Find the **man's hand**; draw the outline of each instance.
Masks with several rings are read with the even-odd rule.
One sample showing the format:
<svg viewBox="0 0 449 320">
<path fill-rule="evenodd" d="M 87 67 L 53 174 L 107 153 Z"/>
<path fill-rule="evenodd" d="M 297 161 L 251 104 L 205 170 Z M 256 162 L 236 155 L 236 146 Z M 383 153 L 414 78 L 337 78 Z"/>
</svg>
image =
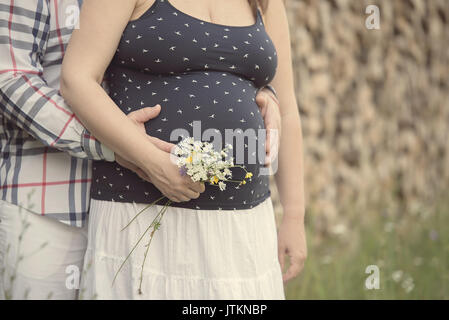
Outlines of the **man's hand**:
<svg viewBox="0 0 449 320">
<path fill-rule="evenodd" d="M 157 105 L 153 107 L 142 108 L 127 115 L 136 125 L 143 133 L 146 133 L 144 123 L 157 117 L 161 110 L 161 105 Z M 142 170 L 132 163 L 124 159 L 117 154 L 116 155 L 116 162 L 122 166 L 128 169 L 133 171 L 141 178 L 151 183 L 150 177 Z M 159 139 L 148 135 L 148 139 L 157 147 L 161 150 L 165 152 L 170 153 L 174 145 L 165 141 Z"/>
<path fill-rule="evenodd" d="M 264 120 L 265 126 L 267 132 L 266 141 L 266 166 L 270 165 L 277 155 L 278 151 L 281 133 L 281 117 L 279 107 L 279 103 L 277 99 L 273 93 L 268 89 L 260 89 L 256 97 L 256 102 L 260 109 L 262 116 Z"/>
<path fill-rule="evenodd" d="M 158 103 L 156 106 L 143 108 L 128 114 L 128 118 L 130 118 L 142 132 L 146 134 L 145 125 L 146 122 L 157 117 L 161 111 L 161 107 Z M 159 139 L 148 135 L 148 139 L 156 146 L 161 150 L 170 153 L 174 146 L 175 145 Z"/>
<path fill-rule="evenodd" d="M 193 182 L 189 176 L 181 176 L 179 172 L 179 168 L 170 160 L 170 153 L 174 145 L 154 137 L 148 136 L 150 142 L 163 152 L 156 155 L 152 155 L 153 160 L 149 166 L 147 161 L 141 168 L 133 163 L 126 160 L 116 154 L 116 160 L 120 165 L 133 171 L 141 178 L 154 184 L 166 197 L 175 202 L 183 202 L 198 198 L 201 193 L 205 191 L 205 187 L 203 183 L 197 182 Z M 131 113 L 128 116 L 143 133 L 146 134 L 144 123 L 158 116 L 161 110 L 160 104 L 155 106 L 144 108 Z"/>
</svg>

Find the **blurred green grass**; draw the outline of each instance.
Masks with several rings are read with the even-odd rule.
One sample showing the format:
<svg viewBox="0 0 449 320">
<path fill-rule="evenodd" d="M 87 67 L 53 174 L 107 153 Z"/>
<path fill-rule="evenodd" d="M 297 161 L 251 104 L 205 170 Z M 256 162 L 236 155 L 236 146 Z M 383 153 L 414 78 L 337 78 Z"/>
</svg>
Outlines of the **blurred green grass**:
<svg viewBox="0 0 449 320">
<path fill-rule="evenodd" d="M 350 225 L 336 233 L 318 234 L 313 230 L 317 220 L 313 213 L 309 212 L 306 217 L 306 224 L 308 239 L 308 258 L 304 269 L 300 276 L 286 285 L 286 299 L 449 299 L 449 199 L 444 199 L 435 204 L 434 209 L 411 215 L 405 211 L 387 214 L 386 208 L 354 214 Z M 368 265 L 378 265 L 380 272 L 380 289 L 369 290 L 365 288 L 365 281 L 369 274 L 364 273 Z"/>
</svg>

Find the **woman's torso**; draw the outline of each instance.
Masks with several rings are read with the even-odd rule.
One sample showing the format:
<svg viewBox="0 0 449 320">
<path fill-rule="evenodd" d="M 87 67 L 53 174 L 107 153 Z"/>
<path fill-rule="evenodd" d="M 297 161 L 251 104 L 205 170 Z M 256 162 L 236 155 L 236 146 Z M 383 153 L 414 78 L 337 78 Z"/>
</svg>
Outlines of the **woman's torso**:
<svg viewBox="0 0 449 320">
<path fill-rule="evenodd" d="M 254 25 L 239 27 L 221 25 L 200 20 L 178 10 L 166 0 L 158 0 L 138 19 L 129 23 L 125 29 L 116 53 L 106 73 L 111 99 L 127 114 L 141 108 L 158 104 L 162 106 L 160 115 L 146 124 L 146 130 L 149 135 L 174 143 L 180 140 L 179 134 L 192 136 L 198 140 L 219 142 L 223 145 L 232 142 L 235 161 L 245 166 L 254 176 L 245 186 L 229 182 L 225 191 L 221 191 L 215 186 L 206 186 L 206 191 L 197 199 L 172 205 L 196 209 L 244 209 L 253 207 L 270 196 L 268 174 L 261 174 L 265 155 L 264 123 L 255 100 L 257 89 L 269 83 L 274 76 L 277 64 L 276 49 L 267 34 L 259 11 Z M 149 203 L 161 197 L 161 193 L 151 184 L 140 179 L 137 175 L 115 163 L 95 161 L 93 165 L 93 179 L 91 195 L 94 199 L 125 202 Z M 244 177 L 243 169 L 234 169 L 232 179 L 239 180 Z"/>
</svg>

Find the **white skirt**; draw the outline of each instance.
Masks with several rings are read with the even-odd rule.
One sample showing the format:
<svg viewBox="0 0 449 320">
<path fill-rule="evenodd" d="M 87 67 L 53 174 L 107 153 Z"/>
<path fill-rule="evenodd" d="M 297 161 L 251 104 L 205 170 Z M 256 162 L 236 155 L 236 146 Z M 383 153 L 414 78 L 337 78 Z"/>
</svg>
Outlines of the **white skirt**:
<svg viewBox="0 0 449 320">
<path fill-rule="evenodd" d="M 231 211 L 197 210 L 173 207 L 168 208 L 151 243 L 143 271 L 142 284 L 142 291 L 139 295 L 140 274 L 149 234 L 145 236 L 118 274 L 112 287 L 114 277 L 134 245 L 163 206 L 154 206 L 146 211 L 125 230 L 120 231 L 146 205 L 138 204 L 91 200 L 88 237 L 88 246 L 85 258 L 80 295 L 80 299 L 183 299 L 187 300 L 208 299 L 274 299 L 281 300 L 285 299 L 281 268 L 278 260 L 277 235 L 272 202 L 270 198 L 252 209 Z"/>
</svg>

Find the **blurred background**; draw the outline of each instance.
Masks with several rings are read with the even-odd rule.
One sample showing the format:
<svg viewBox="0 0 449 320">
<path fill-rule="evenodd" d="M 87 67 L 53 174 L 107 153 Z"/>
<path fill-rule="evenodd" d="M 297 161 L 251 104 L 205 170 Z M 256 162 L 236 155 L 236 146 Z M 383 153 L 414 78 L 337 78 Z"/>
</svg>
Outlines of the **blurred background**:
<svg viewBox="0 0 449 320">
<path fill-rule="evenodd" d="M 287 299 L 449 299 L 449 17 L 449 0 L 286 0 L 289 17 L 296 87 L 304 138 L 306 207 L 306 222 L 309 256 L 301 276 L 287 284 Z M 365 288 L 366 268 L 369 264 L 379 267 L 380 288 L 372 290 Z M 367 5 L 376 5 L 380 10 L 380 30 L 368 30 L 365 23 L 369 15 L 365 12 Z M 282 213 L 274 190 L 274 197 L 278 224 Z"/>
</svg>

